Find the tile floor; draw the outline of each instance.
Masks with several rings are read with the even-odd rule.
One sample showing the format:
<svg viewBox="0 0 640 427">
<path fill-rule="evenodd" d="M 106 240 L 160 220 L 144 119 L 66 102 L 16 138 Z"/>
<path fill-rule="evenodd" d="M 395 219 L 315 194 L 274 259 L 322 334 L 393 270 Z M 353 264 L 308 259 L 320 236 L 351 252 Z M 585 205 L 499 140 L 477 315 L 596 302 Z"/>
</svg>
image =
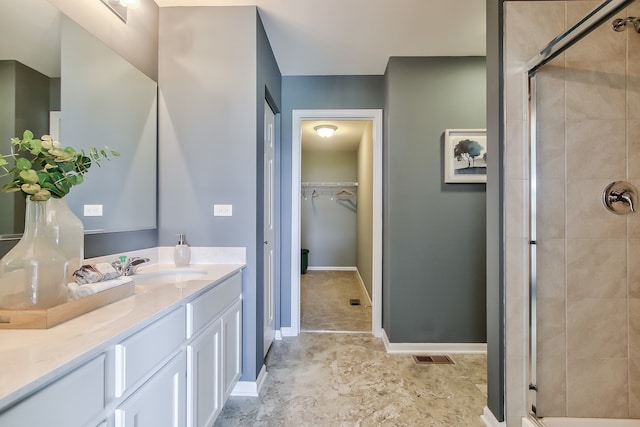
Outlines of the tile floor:
<svg viewBox="0 0 640 427">
<path fill-rule="evenodd" d="M 301 329 L 309 331 L 325 331 L 325 333 L 305 332 L 273 343 L 266 360 L 268 374 L 259 397 L 230 397 L 214 426 L 307 427 L 359 426 L 482 427 L 480 416 L 486 403 L 486 355 L 450 355 L 455 363 L 451 365 L 417 365 L 410 355 L 391 355 L 387 353 L 381 340 L 363 332 L 371 330 L 371 308 L 354 272 L 332 271 L 309 271 L 301 279 Z M 362 306 L 350 306 L 349 298 L 361 298 Z"/>
<path fill-rule="evenodd" d="M 303 333 L 297 337 L 274 342 L 266 361 L 268 375 L 259 397 L 230 397 L 214 426 L 263 426 L 267 427 L 340 426 L 392 426 L 479 427 L 484 426 L 479 417 L 486 403 L 486 357 L 482 355 L 451 355 L 454 365 L 418 365 L 407 355 L 388 355 L 381 340 L 367 334 L 323 333 Z"/>
<path fill-rule="evenodd" d="M 371 332 L 372 328 L 371 321 L 372 311 L 369 299 L 362 286 L 355 271 L 309 271 L 301 276 L 301 331 L 354 331 Z M 350 305 L 350 299 L 360 299 L 361 305 L 357 306 Z"/>
</svg>

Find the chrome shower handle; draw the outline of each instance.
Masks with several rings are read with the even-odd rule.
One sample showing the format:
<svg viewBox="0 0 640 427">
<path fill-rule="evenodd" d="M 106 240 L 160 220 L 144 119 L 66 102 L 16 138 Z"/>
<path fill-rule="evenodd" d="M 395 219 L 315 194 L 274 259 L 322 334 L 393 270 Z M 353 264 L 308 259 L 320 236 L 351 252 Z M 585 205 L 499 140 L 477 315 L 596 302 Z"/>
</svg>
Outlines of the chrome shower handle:
<svg viewBox="0 0 640 427">
<path fill-rule="evenodd" d="M 608 195 L 608 199 L 610 203 L 621 202 L 626 203 L 629 207 L 631 212 L 635 212 L 635 209 L 632 198 L 627 191 L 617 192 L 613 191 Z"/>
<path fill-rule="evenodd" d="M 636 211 L 636 202 L 638 194 L 636 188 L 630 183 L 623 181 L 617 181 L 608 185 L 603 192 L 603 202 L 606 208 L 612 212 L 620 215 L 630 213 Z"/>
</svg>

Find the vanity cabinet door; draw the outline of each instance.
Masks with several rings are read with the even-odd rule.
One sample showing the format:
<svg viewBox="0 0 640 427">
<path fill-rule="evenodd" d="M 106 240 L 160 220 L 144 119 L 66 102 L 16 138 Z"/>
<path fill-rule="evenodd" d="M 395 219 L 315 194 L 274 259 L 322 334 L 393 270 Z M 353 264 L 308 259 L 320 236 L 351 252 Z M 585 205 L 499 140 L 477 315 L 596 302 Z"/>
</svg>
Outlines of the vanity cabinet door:
<svg viewBox="0 0 640 427">
<path fill-rule="evenodd" d="M 57 380 L 43 389 L 4 412 L 0 414 L 0 426 L 33 427 L 49 426 L 82 427 L 87 426 L 92 418 L 97 418 L 104 407 L 105 399 L 105 384 L 104 380 L 105 370 L 105 358 L 103 354 Z"/>
<path fill-rule="evenodd" d="M 222 407 L 221 337 L 221 321 L 216 321 L 199 334 L 187 347 L 187 403 L 188 407 L 187 420 L 188 427 L 197 427 L 212 426 Z"/>
<path fill-rule="evenodd" d="M 222 362 L 223 368 L 223 403 L 227 400 L 240 377 L 242 365 L 242 308 L 241 301 L 237 301 L 222 317 L 222 346 L 223 358 Z"/>
<path fill-rule="evenodd" d="M 146 383 L 115 410 L 115 427 L 184 427 L 186 423 L 186 369 L 185 352 L 182 351 L 162 368 Z"/>
</svg>

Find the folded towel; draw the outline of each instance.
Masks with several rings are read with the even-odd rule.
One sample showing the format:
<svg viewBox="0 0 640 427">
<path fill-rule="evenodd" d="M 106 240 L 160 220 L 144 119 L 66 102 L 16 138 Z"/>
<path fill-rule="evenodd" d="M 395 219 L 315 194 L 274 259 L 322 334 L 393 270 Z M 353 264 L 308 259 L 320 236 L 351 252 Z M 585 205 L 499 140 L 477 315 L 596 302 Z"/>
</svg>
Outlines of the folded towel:
<svg viewBox="0 0 640 427">
<path fill-rule="evenodd" d="M 116 279 L 108 280 L 95 283 L 86 284 L 80 285 L 74 282 L 68 284 L 69 297 L 73 300 L 84 297 L 122 285 L 131 282 L 133 278 L 122 276 Z"/>
</svg>

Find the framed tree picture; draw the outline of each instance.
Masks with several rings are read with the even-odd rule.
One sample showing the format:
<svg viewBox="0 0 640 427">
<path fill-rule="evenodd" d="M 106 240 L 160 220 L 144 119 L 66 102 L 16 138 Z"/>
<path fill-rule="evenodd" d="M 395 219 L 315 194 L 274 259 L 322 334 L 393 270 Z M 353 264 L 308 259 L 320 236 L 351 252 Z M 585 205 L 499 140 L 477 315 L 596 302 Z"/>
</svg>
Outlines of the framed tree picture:
<svg viewBox="0 0 640 427">
<path fill-rule="evenodd" d="M 446 129 L 444 136 L 444 173 L 445 183 L 486 183 L 487 177 L 487 169 L 486 158 L 487 152 L 486 129 Z"/>
</svg>

